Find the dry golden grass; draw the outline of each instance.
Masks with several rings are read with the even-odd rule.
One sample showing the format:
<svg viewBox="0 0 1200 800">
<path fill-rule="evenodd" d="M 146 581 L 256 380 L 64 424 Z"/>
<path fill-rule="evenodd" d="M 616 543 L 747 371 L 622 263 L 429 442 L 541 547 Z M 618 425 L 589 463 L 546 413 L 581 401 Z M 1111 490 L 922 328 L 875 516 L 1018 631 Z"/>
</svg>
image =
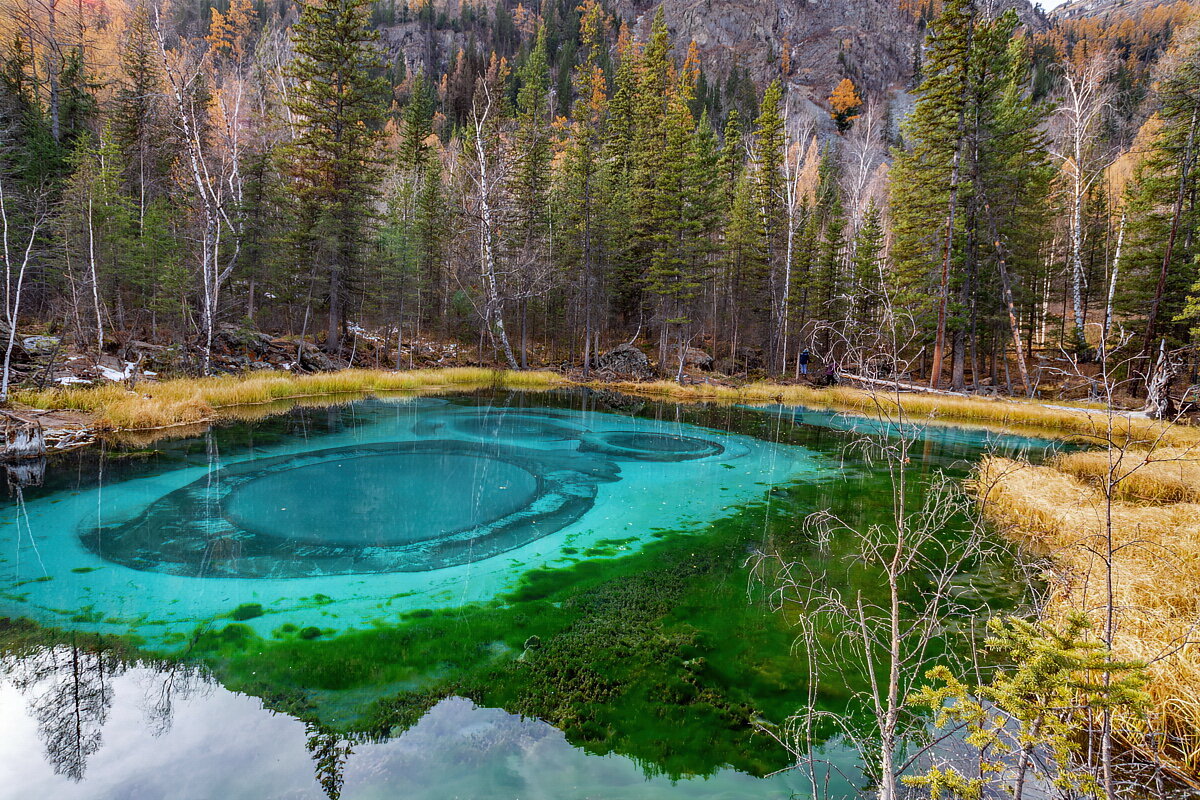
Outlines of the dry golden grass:
<svg viewBox="0 0 1200 800">
<path fill-rule="evenodd" d="M 1059 455 L 1054 461 L 1053 467 L 1102 488 L 1110 480 L 1114 482 L 1114 495 L 1117 499 L 1135 502 L 1175 503 L 1179 502 L 1200 503 L 1200 446 L 1158 448 L 1152 451 L 1132 450 L 1122 454 L 1115 451 L 1111 458 L 1105 449 Z"/>
<path fill-rule="evenodd" d="M 758 383 L 737 387 L 714 385 L 682 385 L 669 381 L 593 384 L 598 387 L 615 388 L 628 393 L 682 401 L 769 402 L 863 412 L 874 415 L 880 412 L 891 415 L 901 409 L 912 418 L 953 421 L 1052 431 L 1089 440 L 1106 439 L 1111 431 L 1113 438 L 1185 446 L 1200 441 L 1200 428 L 1156 422 L 1148 419 L 1115 415 L 1111 419 L 1103 410 L 1078 404 L 1053 407 L 1029 401 L 907 392 L 899 394 L 882 390 L 866 390 L 843 386 L 826 388 Z"/>
<path fill-rule="evenodd" d="M 293 375 L 274 373 L 194 379 L 178 379 L 157 383 L 144 383 L 131 390 L 117 383 L 91 387 L 19 392 L 16 397 L 18 401 L 37 408 L 80 410 L 96 415 L 96 427 L 109 430 L 135 430 L 194 424 L 225 416 L 240 416 L 229 409 L 244 407 L 309 397 L 334 395 L 491 386 L 510 388 L 548 388 L 564 383 L 560 376 L 547 372 L 506 372 L 475 368 L 396 372 L 377 370 L 350 370 L 309 375 Z"/>
<path fill-rule="evenodd" d="M 229 415 L 225 409 L 322 395 L 432 390 L 470 386 L 540 389 L 571 384 L 566 378 L 551 372 L 511 372 L 469 367 L 437 370 L 394 371 L 358 369 L 299 376 L 273 373 L 142 383 L 132 393 L 123 384 L 19 392 L 15 399 L 30 406 L 51 409 L 72 409 L 96 414 L 99 427 L 111 430 L 137 430 L 203 422 Z M 682 385 L 668 381 L 649 382 L 593 383 L 584 385 L 681 402 L 777 403 L 893 416 L 901 411 L 913 419 L 1006 428 L 1019 428 L 1045 435 L 1065 435 L 1102 440 L 1110 429 L 1114 436 L 1181 446 L 1200 442 L 1200 428 L 1160 423 L 1117 415 L 1110 420 L 1104 412 L 1088 407 L 1054 408 L 1031 402 L 930 394 L 869 391 L 843 386 L 827 388 L 759 383 L 737 387 L 717 385 Z"/>
<path fill-rule="evenodd" d="M 1174 743 L 1160 746 L 1157 755 L 1193 773 L 1200 770 L 1200 648 L 1196 643 L 1200 634 L 1200 504 L 1189 502 L 1155 505 L 1115 502 L 1112 508 L 1114 605 L 1117 610 L 1113 650 L 1117 659 L 1142 661 L 1148 664 L 1154 723 L 1136 717 L 1120 720 L 1130 746 L 1145 747 L 1143 735 L 1151 726 L 1168 730 Z M 1049 466 L 1036 466 L 1001 458 L 988 458 L 981 464 L 973 485 L 989 518 L 1052 557 L 1056 571 L 1048 606 L 1053 617 L 1073 610 L 1087 613 L 1101 630 L 1106 599 L 1103 554 L 1107 515 L 1103 495 L 1096 487 Z"/>
</svg>

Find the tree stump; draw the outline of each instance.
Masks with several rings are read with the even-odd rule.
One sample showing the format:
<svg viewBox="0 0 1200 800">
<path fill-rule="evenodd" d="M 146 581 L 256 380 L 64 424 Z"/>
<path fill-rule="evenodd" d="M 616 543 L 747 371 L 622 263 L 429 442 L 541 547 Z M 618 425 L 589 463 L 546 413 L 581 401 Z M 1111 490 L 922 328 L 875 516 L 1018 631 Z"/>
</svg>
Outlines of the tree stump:
<svg viewBox="0 0 1200 800">
<path fill-rule="evenodd" d="M 1171 386 L 1179 370 L 1179 364 L 1165 349 L 1165 340 L 1160 343 L 1159 358 L 1147 386 L 1147 399 L 1143 410 L 1151 419 L 1166 420 L 1174 419 L 1177 414 L 1176 404 L 1170 394 Z"/>
<path fill-rule="evenodd" d="M 0 459 L 11 460 L 42 457 L 47 451 L 43 427 L 38 421 L 26 420 L 6 412 L 3 416 L 3 447 L 0 451 Z"/>
</svg>

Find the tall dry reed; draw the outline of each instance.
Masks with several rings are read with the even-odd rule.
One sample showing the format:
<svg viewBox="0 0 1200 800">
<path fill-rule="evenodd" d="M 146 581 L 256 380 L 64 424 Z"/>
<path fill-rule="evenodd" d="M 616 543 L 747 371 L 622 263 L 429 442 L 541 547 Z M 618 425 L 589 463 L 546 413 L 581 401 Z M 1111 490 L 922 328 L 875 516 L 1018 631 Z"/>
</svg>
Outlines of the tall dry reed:
<svg viewBox="0 0 1200 800">
<path fill-rule="evenodd" d="M 1116 659 L 1148 663 L 1153 713 L 1150 719 L 1126 718 L 1118 721 L 1129 746 L 1155 751 L 1155 755 L 1194 773 L 1200 766 L 1200 504 L 1182 501 L 1162 506 L 1116 502 L 1112 505 L 1114 634 L 1113 649 Z M 1101 630 L 1108 598 L 1105 578 L 1106 530 L 1108 519 L 1104 494 L 1094 486 L 1054 468 L 994 457 L 983 460 L 973 483 L 988 518 L 1051 557 L 1054 566 L 1048 610 L 1053 618 L 1074 611 L 1087 613 Z M 1168 741 L 1148 736 L 1155 730 L 1168 732 Z"/>
<path fill-rule="evenodd" d="M 192 379 L 181 378 L 162 382 L 142 383 L 132 389 L 117 383 L 92 387 L 20 392 L 17 396 L 18 401 L 37 408 L 78 410 L 95 414 L 97 427 L 110 430 L 132 430 L 158 428 L 210 421 L 222 415 L 222 410 L 310 396 L 493 386 L 508 388 L 550 388 L 564 382 L 560 376 L 547 372 L 507 372 L 476 368 L 452 368 L 398 372 L 357 369 L 307 375 L 272 373 Z"/>
<path fill-rule="evenodd" d="M 1179 502 L 1200 503 L 1200 446 L 1185 447 L 1166 447 L 1148 450 L 1113 451 L 1111 458 L 1107 450 L 1094 450 L 1063 454 L 1054 459 L 1053 467 L 1102 488 L 1107 482 L 1115 482 L 1115 495 L 1117 499 L 1135 502 L 1173 503 Z"/>
<path fill-rule="evenodd" d="M 1058 432 L 1084 440 L 1101 441 L 1110 435 L 1120 438 L 1183 445 L 1200 442 L 1200 428 L 1117 414 L 1111 420 L 1103 410 L 1081 405 L 1047 405 L 1031 401 L 906 392 L 898 394 L 877 389 L 866 390 L 843 386 L 821 388 L 806 386 L 753 383 L 738 387 L 715 385 L 682 385 L 668 381 L 594 384 L 635 394 L 682 401 L 769 402 L 878 414 L 892 415 L 900 410 L 914 418 L 987 424 Z"/>
</svg>

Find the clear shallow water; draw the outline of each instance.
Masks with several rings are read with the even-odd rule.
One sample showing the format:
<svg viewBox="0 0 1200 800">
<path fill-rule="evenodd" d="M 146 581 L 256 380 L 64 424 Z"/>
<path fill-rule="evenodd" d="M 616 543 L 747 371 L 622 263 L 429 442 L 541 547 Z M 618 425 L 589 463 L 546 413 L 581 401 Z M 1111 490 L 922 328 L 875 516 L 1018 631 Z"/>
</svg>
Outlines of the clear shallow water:
<svg viewBox="0 0 1200 800">
<path fill-rule="evenodd" d="M 3 523 L 13 541 L 0 562 L 0 610 L 61 628 L 137 636 L 150 648 L 185 646 L 202 626 L 223 620 L 244 604 L 259 604 L 264 614 L 244 622 L 264 635 L 280 624 L 321 627 L 327 636 L 414 609 L 438 608 L 494 598 L 531 569 L 564 562 L 564 546 L 577 552 L 617 540 L 625 553 L 658 530 L 703 523 L 761 495 L 764 487 L 830 475 L 833 468 L 812 451 L 674 422 L 559 409 L 492 409 L 419 397 L 400 401 L 365 400 L 346 413 L 349 423 L 315 435 L 287 435 L 228 450 L 212 439 L 205 448 L 128 478 L 118 473 L 80 490 L 31 496 Z"/>
<path fill-rule="evenodd" d="M 787 624 L 767 611 L 744 572 L 748 553 L 770 547 L 814 558 L 799 526 L 804 513 L 826 507 L 865 523 L 887 512 L 879 474 L 845 452 L 859 423 L 835 414 L 784 409 L 686 409 L 670 405 L 618 402 L 620 414 L 588 395 L 505 395 L 370 401 L 218 430 L 201 439 L 160 444 L 151 451 L 82 454 L 58 461 L 45 488 L 26 490 L 24 505 L 9 505 L 0 532 L 0 615 L 27 617 L 54 630 L 19 627 L 0 632 L 8 678 L 0 698 L 0 722 L 19 732 L 0 741 L 0 764 L 21 764 L 39 747 L 48 757 L 25 770 L 31 788 L 54 787 L 54 797 L 159 797 L 162 770 L 184 759 L 196 797 L 319 797 L 320 763 L 348 741 L 357 753 L 344 762 L 345 797 L 378 797 L 386 784 L 429 797 L 787 797 L 797 776 L 762 777 L 787 764 L 782 750 L 752 730 L 751 719 L 782 720 L 806 699 Z M 195 736 L 247 731 L 232 748 L 245 755 L 244 793 L 230 793 L 222 748 L 198 756 L 170 732 L 153 741 L 157 760 L 135 758 L 163 719 L 186 715 Z M 963 468 L 997 437 L 962 429 L 930 429 L 914 471 Z M 166 713 L 128 685 L 135 676 L 160 701 L 179 674 L 179 657 L 206 670 Z M 1005 573 L 971 576 L 1001 606 L 1021 596 Z M 79 719 L 66 700 L 88 695 L 94 738 L 53 721 Z M 820 686 L 824 709 L 842 709 L 851 686 Z M 819 557 L 843 562 L 853 543 L 835 543 Z M 262 760 L 297 765 L 285 781 Z M 871 589 L 871 576 L 847 571 L 846 581 Z M 171 653 L 171 660 L 145 662 L 137 652 Z M 77 767 L 57 767 L 60 748 Z M 1001 446 L 1024 447 L 1041 443 L 1012 439 Z M 41 680 L 27 676 L 49 659 Z"/>
</svg>

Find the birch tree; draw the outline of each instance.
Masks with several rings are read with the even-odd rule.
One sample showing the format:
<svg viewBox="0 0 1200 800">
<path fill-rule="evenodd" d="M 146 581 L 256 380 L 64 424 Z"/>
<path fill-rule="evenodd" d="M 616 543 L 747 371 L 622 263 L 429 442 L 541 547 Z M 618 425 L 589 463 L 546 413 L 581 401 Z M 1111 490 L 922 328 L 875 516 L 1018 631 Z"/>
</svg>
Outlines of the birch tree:
<svg viewBox="0 0 1200 800">
<path fill-rule="evenodd" d="M 212 348 L 221 291 L 236 265 L 240 244 L 241 224 L 236 218 L 242 191 L 240 171 L 240 88 L 235 90 L 231 108 L 225 106 L 227 101 L 219 91 L 216 104 L 219 117 L 224 117 L 225 150 L 223 156 L 217 152 L 208 129 L 212 121 L 203 93 L 199 91 L 205 79 L 205 60 L 192 54 L 173 52 L 168 48 L 159 16 L 156 10 L 154 27 L 163 73 L 166 77 L 177 133 L 183 145 L 186 170 L 199 218 L 199 253 L 201 285 L 202 372 L 210 373 Z"/>
<path fill-rule="evenodd" d="M 482 312 L 483 323 L 490 339 L 498 345 L 511 369 L 519 368 L 505 325 L 501 277 L 501 253 L 498 231 L 503 200 L 502 191 L 507 182 L 507 162 L 503 150 L 504 143 L 501 128 L 502 88 L 507 80 L 508 68 L 506 60 L 493 55 L 487 74 L 478 79 L 469 117 L 468 140 L 466 150 L 469 178 L 473 191 L 465 198 L 468 215 L 474 219 L 478 239 L 480 259 L 480 274 L 484 297 Z"/>
<path fill-rule="evenodd" d="M 1106 82 L 1112 66 L 1106 53 L 1079 64 L 1069 61 L 1062 64 L 1062 97 L 1056 113 L 1060 122 L 1054 156 L 1061 162 L 1063 177 L 1066 183 L 1069 211 L 1069 257 L 1075 330 L 1075 349 L 1082 354 L 1087 350 L 1085 313 L 1086 309 L 1087 279 L 1083 261 L 1085 230 L 1083 217 L 1086 197 L 1110 160 L 1096 146 L 1104 111 L 1109 107 L 1109 92 Z"/>
<path fill-rule="evenodd" d="M 14 189 L 4 154 L 0 152 L 0 230 L 4 275 L 4 321 L 7 326 L 3 371 L 0 381 L 0 404 L 8 403 L 11 378 L 11 365 L 27 278 L 35 256 L 40 233 L 46 221 L 47 215 L 44 192 L 38 191 L 31 197 L 20 198 Z"/>
</svg>

